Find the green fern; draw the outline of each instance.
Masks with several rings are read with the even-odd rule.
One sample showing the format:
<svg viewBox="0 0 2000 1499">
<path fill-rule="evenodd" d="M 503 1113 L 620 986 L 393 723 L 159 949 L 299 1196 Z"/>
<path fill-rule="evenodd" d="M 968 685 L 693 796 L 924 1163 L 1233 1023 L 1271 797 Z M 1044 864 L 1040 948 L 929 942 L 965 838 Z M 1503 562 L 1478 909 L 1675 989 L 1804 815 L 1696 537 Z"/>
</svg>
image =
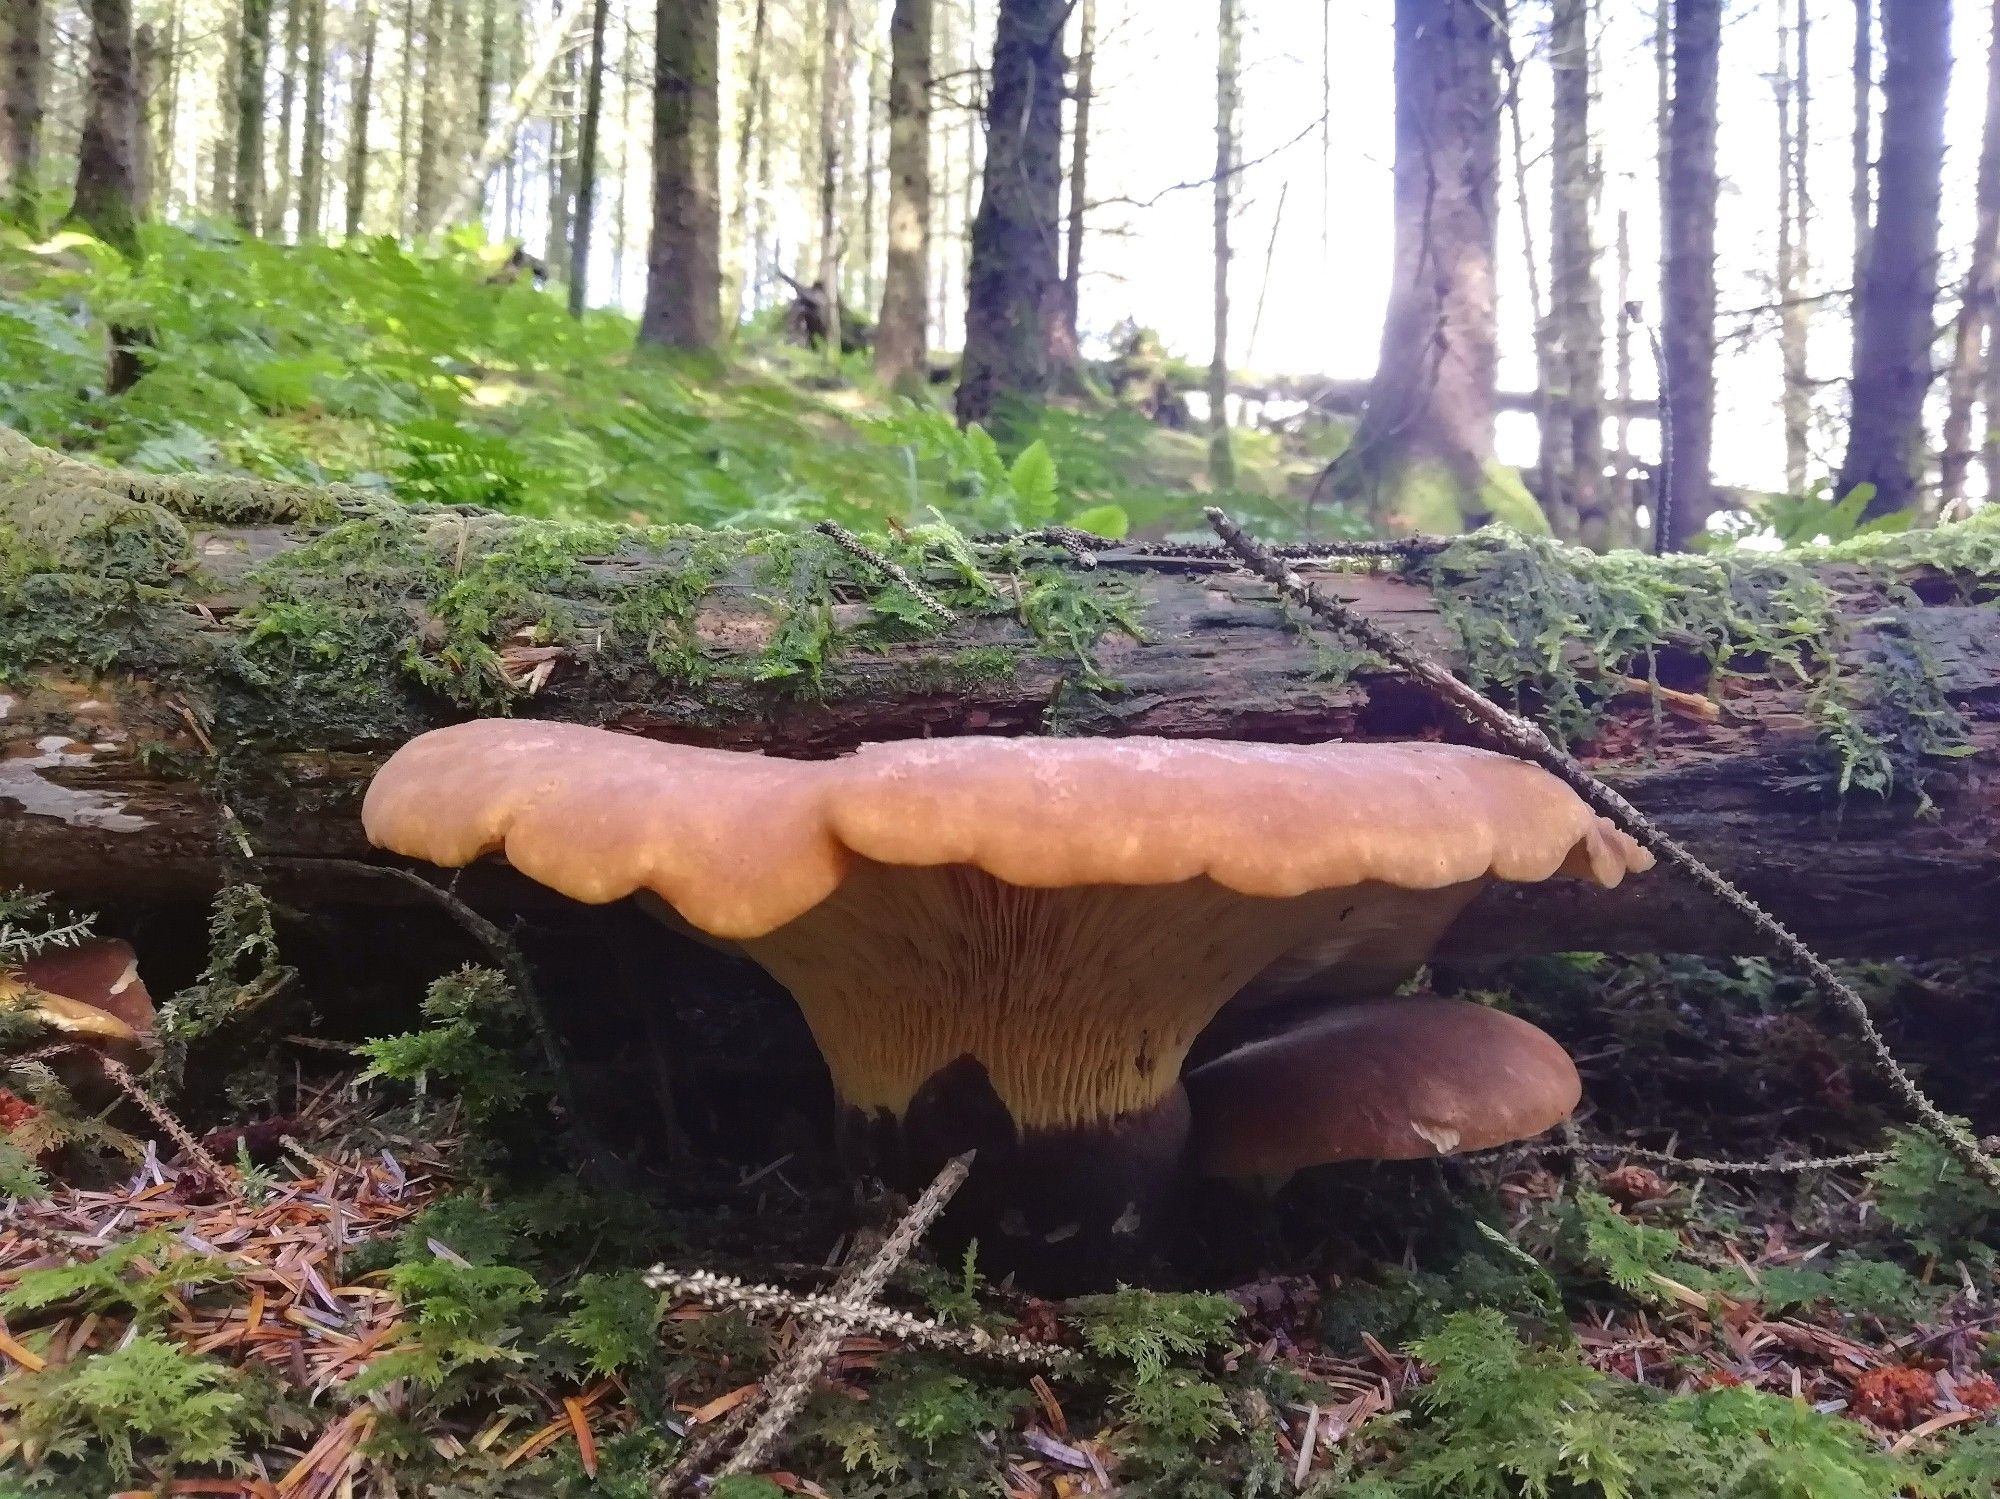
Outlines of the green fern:
<svg viewBox="0 0 2000 1499">
<path fill-rule="evenodd" d="M 29 1311 L 64 1303 L 84 1312 L 125 1315 L 144 1329 L 162 1324 L 181 1294 L 234 1280 L 236 1272 L 220 1257 L 187 1251 L 167 1229 L 153 1229 L 113 1245 L 91 1258 L 52 1267 L 23 1271 L 0 1300 L 0 1312 Z"/>
</svg>

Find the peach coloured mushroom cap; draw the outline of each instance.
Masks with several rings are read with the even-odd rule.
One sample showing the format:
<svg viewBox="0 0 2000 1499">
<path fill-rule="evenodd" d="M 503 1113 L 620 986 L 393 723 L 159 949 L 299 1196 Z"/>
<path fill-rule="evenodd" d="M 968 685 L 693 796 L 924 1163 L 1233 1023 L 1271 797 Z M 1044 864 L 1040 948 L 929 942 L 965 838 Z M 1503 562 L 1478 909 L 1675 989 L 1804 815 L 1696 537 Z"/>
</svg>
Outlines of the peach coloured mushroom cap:
<svg viewBox="0 0 2000 1499">
<path fill-rule="evenodd" d="M 900 1117 L 926 1080 L 970 1056 L 1020 1128 L 1067 1128 L 1154 1106 L 1173 1089 L 1195 1034 L 1260 970 L 1304 941 L 1352 930 L 1355 964 L 1409 967 L 1486 879 L 1535 882 L 1561 874 L 1613 885 L 1651 859 L 1540 768 L 1495 753 L 1438 744 L 1255 745 L 1207 741 L 972 738 L 870 745 L 837 760 L 799 761 L 668 744 L 574 725 L 487 719 L 430 732 L 402 747 L 376 776 L 363 805 L 366 832 L 379 847 L 450 868 L 498 854 L 528 877 L 579 901 L 601 903 L 649 891 L 695 929 L 739 944 L 796 995 L 847 1104 Z"/>
<path fill-rule="evenodd" d="M 1411 998 L 1340 1006 L 1319 1012 L 1296 1026 L 1242 1046 L 1191 1070 L 1185 1079 L 1193 1122 L 1195 1167 L 1207 1175 L 1244 1178 L 1281 1176 L 1309 1166 L 1344 1160 L 1414 1159 L 1488 1148 L 1538 1134 L 1565 1119 L 1577 1104 L 1582 1087 L 1574 1065 L 1559 1043 L 1532 1024 L 1504 1012 L 1456 999 Z"/>
</svg>

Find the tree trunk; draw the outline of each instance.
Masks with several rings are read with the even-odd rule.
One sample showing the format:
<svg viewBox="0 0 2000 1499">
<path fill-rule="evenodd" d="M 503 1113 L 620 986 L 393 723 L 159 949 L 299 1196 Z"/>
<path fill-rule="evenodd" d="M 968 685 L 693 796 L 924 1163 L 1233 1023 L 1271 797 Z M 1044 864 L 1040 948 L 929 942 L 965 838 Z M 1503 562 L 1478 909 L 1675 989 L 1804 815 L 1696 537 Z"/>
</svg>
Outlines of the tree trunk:
<svg viewBox="0 0 2000 1499">
<path fill-rule="evenodd" d="M 1854 0 L 1855 28 L 1851 68 L 1853 101 L 1851 210 L 1853 253 L 1852 280 L 1857 305 L 1868 259 L 1873 221 L 1873 161 L 1872 138 L 1874 77 L 1873 48 L 1873 0 Z M 1858 343 L 1858 322 L 1855 331 Z"/>
<path fill-rule="evenodd" d="M 133 75 L 136 106 L 136 125 L 133 166 L 135 211 L 141 220 L 155 216 L 161 175 L 159 165 L 163 161 L 171 171 L 171 154 L 156 149 L 155 121 L 161 109 L 160 85 L 163 46 L 152 24 L 140 24 L 133 33 Z"/>
<path fill-rule="evenodd" d="M 608 0 L 592 0 L 591 40 L 585 84 L 585 105 L 579 144 L 574 233 L 571 247 L 568 309 L 573 317 L 581 317 L 586 306 L 593 223 L 596 204 L 599 141 L 605 64 L 605 36 L 609 7 Z"/>
<path fill-rule="evenodd" d="M 1808 366 L 1810 315 L 1805 299 L 1810 266 L 1809 251 L 1810 199 L 1808 188 L 1810 78 L 1809 63 L 1810 10 L 1807 0 L 1799 0 L 1795 22 L 1780 9 L 1778 68 L 1773 78 L 1779 125 L 1779 214 L 1776 288 L 1778 304 L 1787 492 L 1806 492 L 1811 388 Z"/>
<path fill-rule="evenodd" d="M 816 757 L 874 740 L 968 733 L 1156 734 L 1295 742 L 1462 734 L 1458 721 L 1397 676 L 1366 665 L 1339 679 L 1266 587 L 1217 559 L 1108 553 L 1087 573 L 1051 549 L 1012 563 L 1001 549 L 978 553 L 1004 601 L 1016 566 L 1031 589 L 1072 589 L 1084 610 L 1125 609 L 1143 638 L 1115 632 L 1079 646 L 1036 637 L 1011 608 L 982 609 L 928 635 L 878 628 L 879 579 L 816 537 L 837 582 L 831 597 L 778 596 L 751 558 L 691 572 L 705 546 L 742 557 L 727 533 L 662 541 L 627 532 L 604 552 L 525 576 L 501 571 L 546 554 L 546 522 L 377 504 L 350 509 L 338 556 L 374 555 L 412 580 L 369 591 L 299 549 L 321 531 L 286 521 L 334 503 L 307 490 L 232 482 L 218 503 L 189 484 L 106 472 L 0 438 L 0 519 L 54 559 L 0 587 L 0 633 L 12 650 L 0 724 L 0 880 L 89 903 L 198 895 L 222 876 L 224 850 L 248 848 L 250 876 L 301 880 L 262 860 L 363 857 L 358 792 L 388 749 L 422 729 L 465 716 L 474 682 L 522 715 L 598 723 L 669 739 Z M 1989 951 L 2000 945 L 2000 641 L 1989 626 L 2000 575 L 1875 565 L 1817 567 L 1834 614 L 1811 648 L 1814 682 L 1741 647 L 1710 679 L 1701 654 L 1662 636 L 1660 667 L 1687 693 L 1721 692 L 1716 710 L 1682 715 L 1636 691 L 1600 702 L 1605 727 L 1580 750 L 1593 767 L 1808 938 L 1848 956 Z M 1488 898 L 1449 950 L 1752 950 L 1744 932 L 1712 904 L 1661 872 L 1605 895 L 1564 882 Z M 1493 544 L 1396 574 L 1303 569 L 1323 589 L 1463 670 L 1462 640 L 1492 639 L 1517 607 L 1505 579 L 1557 564 L 1541 551 Z M 1913 798 L 1833 794 L 1812 704 L 1836 679 L 1891 743 L 1907 712 L 1882 667 L 1894 659 L 1921 671 L 1926 691 L 1963 718 L 1963 754 L 1929 762 L 1936 816 L 1919 815 Z M 1768 560 L 1735 559 L 1616 585 L 1689 590 L 1687 617 L 1721 619 L 1771 581 Z M 790 689 L 764 666 L 782 627 L 804 609 L 832 634 L 812 691 Z M 522 577 L 511 613 L 480 626 L 448 623 L 447 593 L 491 576 Z M 1592 659 L 1586 621 L 1568 620 L 1576 677 L 1592 695 L 1645 665 Z M 286 636 L 269 604 L 311 598 L 312 632 Z M 942 589 L 959 579 L 942 550 L 905 559 Z M 154 569 L 142 589 L 104 578 L 104 557 Z M 557 621 L 538 649 L 519 644 L 518 625 Z M 201 517 L 225 506 L 246 528 L 220 529 Z"/>
<path fill-rule="evenodd" d="M 1688 538 L 1699 533 L 1713 508 L 1712 459 L 1716 293 L 1715 258 L 1717 198 L 1718 83 L 1722 0 L 1677 0 L 1674 16 L 1672 100 L 1668 134 L 1667 237 L 1663 271 L 1663 360 L 1668 429 L 1663 446 L 1667 477 L 1655 530 L 1655 550 L 1664 553 L 1683 549 Z"/>
<path fill-rule="evenodd" d="M 548 200 L 547 233 L 543 257 L 551 278 L 567 283 L 570 272 L 569 246 L 574 216 L 575 177 L 574 118 L 575 53 L 567 50 L 554 71 L 549 103 Z M 572 4 L 581 6 L 585 0 L 572 0 Z"/>
<path fill-rule="evenodd" d="M 1516 474 L 1494 462 L 1493 444 L 1497 330 L 1494 275 L 1498 197 L 1501 33 L 1490 9 L 1460 0 L 1397 0 L 1395 50 L 1394 272 L 1377 370 L 1353 444 L 1326 476 L 1336 495 L 1358 504 L 1388 531 L 1457 532 L 1496 517 L 1525 529 L 1545 529 L 1546 521 Z"/>
<path fill-rule="evenodd" d="M 275 188 L 263 210 L 263 231 L 266 237 L 281 239 L 294 184 L 293 155 L 295 116 L 298 100 L 298 57 L 303 38 L 303 21 L 307 0 L 285 0 L 285 21 L 282 36 L 282 51 L 278 70 L 280 91 L 278 129 L 274 156 Z"/>
<path fill-rule="evenodd" d="M 888 99 L 888 197 L 886 258 L 883 295 L 875 342 L 875 368 L 882 383 L 895 390 L 926 370 L 929 314 L 928 299 L 929 220 L 931 208 L 930 145 L 932 50 L 932 0 L 895 0 L 890 22 L 891 69 Z"/>
<path fill-rule="evenodd" d="M 1941 459 L 1941 512 L 1964 498 L 1966 476 L 1973 453 L 1971 426 L 1973 406 L 1980 394 L 1983 343 L 1994 321 L 1996 270 L 2000 270 L 2000 0 L 1994 0 L 1988 57 L 1986 113 L 1976 192 L 1976 222 L 1955 329 Z M 1992 498 L 2000 499 L 2000 492 L 1990 492 Z M 1990 428 L 1994 413 L 1987 412 Z"/>
<path fill-rule="evenodd" d="M 1066 0 L 999 0 L 986 120 L 986 153 L 979 207 L 971 227 L 964 360 L 955 407 L 960 424 L 992 421 L 1012 400 L 1034 402 L 1046 395 L 1049 379 L 1049 318 L 1060 316 L 1061 286 L 1057 255 L 1061 202 L 1062 88 L 1062 29 L 1069 9 Z"/>
<path fill-rule="evenodd" d="M 1613 404 L 1616 459 L 1614 474 L 1615 532 L 1624 539 L 1620 545 L 1635 545 L 1639 539 L 1636 521 L 1637 505 L 1643 502 L 1632 445 L 1632 413 L 1634 385 L 1632 285 L 1633 259 L 1629 210 L 1620 207 L 1616 223 L 1616 323 L 1614 356 L 1616 390 Z"/>
<path fill-rule="evenodd" d="M 768 0 L 755 0 L 736 144 L 734 205 L 736 214 L 733 239 L 740 248 L 740 268 L 729 302 L 739 323 L 756 304 L 756 291 L 763 277 L 762 222 L 767 207 L 758 195 L 752 178 L 753 150 L 759 139 L 759 121 L 768 121 L 768 85 L 766 77 L 769 27 Z"/>
<path fill-rule="evenodd" d="M 98 238 L 134 261 L 139 257 L 137 167 L 141 123 L 133 47 L 131 0 L 89 0 L 91 51 L 89 99 L 78 148 L 77 176 L 71 216 Z"/>
<path fill-rule="evenodd" d="M 720 337 L 720 228 L 717 85 L 718 17 L 715 0 L 660 0 L 657 16 L 654 124 L 654 220 L 649 255 L 646 299 L 639 330 L 639 341 L 687 349 L 714 348 Z"/>
<path fill-rule="evenodd" d="M 359 21 L 361 36 L 358 50 L 359 58 L 353 90 L 347 169 L 344 233 L 348 240 L 356 239 L 362 231 L 367 187 L 368 136 L 376 50 L 378 19 L 373 0 L 360 0 Z"/>
<path fill-rule="evenodd" d="M 1631 541 L 1614 523 L 1605 495 L 1602 296 L 1593 223 L 1599 191 L 1591 128 L 1594 65 L 1590 32 L 1593 7 L 1590 0 L 1555 0 L 1551 22 L 1553 183 L 1549 272 L 1550 317 L 1556 331 L 1559 383 L 1551 412 L 1564 458 L 1561 496 L 1543 495 L 1559 534 L 1597 550 Z"/>
<path fill-rule="evenodd" d="M 519 125 L 534 106 L 582 19 L 591 14 L 588 6 L 573 4 L 551 20 L 528 48 L 527 61 L 506 102 L 489 127 L 470 166 L 450 198 L 443 203 L 431 222 L 418 225 L 418 232 L 426 234 L 470 216 L 482 201 L 488 177 L 509 156 Z M 715 0 L 692 0 L 685 8 L 675 0 L 660 0 L 662 12 L 693 8 L 713 17 Z"/>
<path fill-rule="evenodd" d="M 1216 85 L 1215 166 L 1213 177 L 1212 269 L 1213 273 L 1213 341 L 1207 389 L 1209 405 L 1209 479 L 1215 489 L 1225 491 L 1234 487 L 1236 474 L 1228 427 L 1230 218 L 1236 155 L 1240 45 L 1237 0 L 1219 0 Z"/>
<path fill-rule="evenodd" d="M 883 55 L 879 49 L 870 48 L 869 91 L 866 109 L 862 117 L 864 146 L 859 210 L 861 230 L 857 300 L 863 306 L 877 306 L 876 266 L 877 262 L 876 233 L 879 173 L 880 169 L 878 120 L 883 114 L 887 89 Z"/>
<path fill-rule="evenodd" d="M 1088 175 L 1091 113 L 1094 95 L 1097 0 L 1081 0 L 1079 11 L 1079 36 L 1075 72 L 1072 143 L 1068 187 L 1068 211 L 1063 286 L 1069 350 L 1079 350 L 1080 280 L 1088 201 Z"/>
<path fill-rule="evenodd" d="M 1857 288 L 1857 327 L 1849 442 L 1838 485 L 1842 494 L 1868 483 L 1876 490 L 1863 512 L 1872 517 L 1896 513 L 1916 504 L 1925 463 L 1924 403 L 1932 381 L 1946 97 L 1950 74 L 1950 0 L 1929 0 L 1923 4 L 1888 4 L 1883 8 L 1884 94 L 1878 207 L 1866 266 Z"/>
<path fill-rule="evenodd" d="M 444 60 L 445 0 L 426 0 L 421 41 L 422 85 L 419 98 L 415 180 L 412 210 L 419 234 L 436 221 L 439 165 L 439 139 L 442 127 Z M 414 75 L 417 64 L 417 47 L 413 44 L 406 64 Z"/>
<path fill-rule="evenodd" d="M 6 105 L 9 217 L 32 229 L 39 214 L 38 163 L 46 81 L 44 0 L 11 0 L 7 15 Z"/>
<path fill-rule="evenodd" d="M 294 0 L 307 6 L 305 49 L 306 85 L 299 184 L 297 238 L 300 243 L 311 243 L 319 239 L 325 195 L 326 111 L 325 88 L 325 0 Z"/>
<path fill-rule="evenodd" d="M 845 168 L 842 152 L 842 123 L 846 114 L 848 73 L 847 40 L 847 0 L 821 0 L 825 9 L 819 97 L 819 209 L 818 254 L 814 286 L 825 297 L 826 349 L 831 360 L 838 362 L 842 337 L 839 274 L 841 251 L 838 207 L 841 176 Z"/>
<path fill-rule="evenodd" d="M 263 137 L 266 75 L 272 0 L 242 0 L 235 116 L 235 158 L 232 173 L 231 207 L 234 221 L 245 234 L 256 235 L 261 218 L 264 182 Z"/>
</svg>

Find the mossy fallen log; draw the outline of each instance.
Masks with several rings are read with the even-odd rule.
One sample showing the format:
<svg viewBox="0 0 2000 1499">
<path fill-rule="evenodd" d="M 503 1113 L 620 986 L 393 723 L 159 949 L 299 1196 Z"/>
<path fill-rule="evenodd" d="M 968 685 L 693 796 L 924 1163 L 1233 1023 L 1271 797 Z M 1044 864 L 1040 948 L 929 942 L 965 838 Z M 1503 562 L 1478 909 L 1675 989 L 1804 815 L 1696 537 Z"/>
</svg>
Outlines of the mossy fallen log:
<svg viewBox="0 0 2000 1499">
<path fill-rule="evenodd" d="M 822 535 L 622 528 L 402 505 L 374 492 L 120 474 L 43 451 L 0 429 L 0 880 L 94 902 L 190 895 L 276 860 L 369 857 L 355 817 L 360 788 L 387 750 L 421 729 L 479 713 L 543 715 L 693 742 L 811 756 L 875 739 L 969 733 L 1153 734 L 1299 741 L 1338 737 L 1463 736 L 1462 727 L 1395 674 L 1285 614 L 1266 587 L 1211 556 L 1108 550 L 1093 569 L 1031 538 L 976 543 L 934 524 L 880 543 L 953 609 L 953 623 Z M 1973 523 L 1816 555 L 1602 559 L 1540 541 L 1482 534 L 1390 569 L 1308 567 L 1320 584 L 1443 656 L 1492 694 L 1538 716 L 1637 802 L 1814 940 L 1844 955 L 1958 952 L 2000 948 L 2000 525 Z M 1659 875 L 1608 894 L 1556 885 L 1487 899 L 1461 922 L 1446 949 L 1464 954 L 1553 948 L 1751 950 L 1755 942 L 1697 896 Z"/>
</svg>

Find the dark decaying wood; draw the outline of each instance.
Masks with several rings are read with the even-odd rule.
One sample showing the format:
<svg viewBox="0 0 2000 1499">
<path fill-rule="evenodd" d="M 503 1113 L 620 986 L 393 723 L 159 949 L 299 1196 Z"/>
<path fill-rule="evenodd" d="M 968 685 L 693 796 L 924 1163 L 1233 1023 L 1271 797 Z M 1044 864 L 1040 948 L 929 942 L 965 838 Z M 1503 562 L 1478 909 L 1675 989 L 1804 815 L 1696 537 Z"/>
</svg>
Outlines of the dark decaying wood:
<svg viewBox="0 0 2000 1499">
<path fill-rule="evenodd" d="M 1397 677 L 1366 673 L 1335 682 L 1263 585 L 1213 559 L 1112 554 L 1100 566 L 1133 586 L 1145 640 L 1109 633 L 1098 646 L 1098 667 L 1117 687 L 1100 694 L 1079 689 L 1077 664 L 1048 657 L 1010 616 L 963 620 L 939 637 L 844 655 L 825 700 L 790 697 L 726 675 L 698 689 L 625 668 L 611 673 L 586 644 L 562 646 L 520 712 L 700 743 L 800 756 L 828 755 L 869 740 L 970 733 L 1162 734 L 1279 741 L 1462 734 L 1455 721 Z M 1810 940 L 1836 955 L 1942 954 L 2000 949 L 2000 643 L 1992 608 L 1895 597 L 1851 570 L 1826 573 L 1850 616 L 1843 652 L 1858 659 L 1883 628 L 1923 641 L 1945 693 L 1968 721 L 1973 753 L 1941 765 L 1929 788 L 1935 812 L 1861 793 L 1833 797 L 1804 690 L 1755 676 L 1730 679 L 1717 716 L 1655 712 L 1642 687 L 1613 707 L 1601 738 L 1582 748 L 1591 766 Z M 376 724 L 291 738 L 254 683 L 224 673 L 178 672 L 168 665 L 89 681 L 16 671 L 0 690 L 0 887 L 26 886 L 90 904 L 199 896 L 223 878 L 263 871 L 285 893 L 373 901 L 408 899 L 393 881 L 315 874 L 296 860 L 371 858 L 358 824 L 359 795 L 375 765 L 406 735 L 464 714 L 442 698 L 411 692 Z M 1445 951 L 1461 956 L 1572 949 L 1750 951 L 1756 943 L 1705 900 L 1661 875 L 1604 894 L 1569 883 L 1489 893 L 1454 928 Z M 196 537 L 206 576 L 183 602 L 196 634 L 231 631 L 251 563 L 297 543 L 293 532 L 272 526 Z M 1426 588 L 1386 575 L 1306 570 L 1332 592 L 1449 661 L 1455 639 Z M 750 657 L 775 630 L 768 590 L 742 574 L 719 583 L 704 600 L 695 628 L 711 653 Z M 1014 672 L 942 686 L 922 666 L 973 646 L 1008 651 Z M 596 564 L 602 573 L 657 565 L 624 556 Z M 254 736 L 216 726 L 262 721 Z"/>
</svg>

